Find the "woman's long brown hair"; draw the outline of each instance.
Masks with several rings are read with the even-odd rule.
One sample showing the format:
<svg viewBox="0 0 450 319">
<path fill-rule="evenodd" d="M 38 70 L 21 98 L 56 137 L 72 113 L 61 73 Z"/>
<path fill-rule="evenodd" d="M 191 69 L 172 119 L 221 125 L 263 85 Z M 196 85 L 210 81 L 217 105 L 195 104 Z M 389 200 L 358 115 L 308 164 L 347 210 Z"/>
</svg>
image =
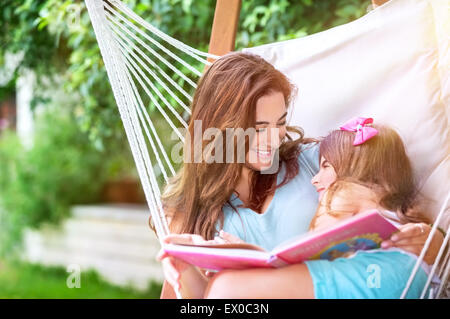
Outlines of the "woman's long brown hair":
<svg viewBox="0 0 450 319">
<path fill-rule="evenodd" d="M 287 106 L 296 90 L 285 76 L 262 58 L 252 54 L 232 52 L 218 59 L 207 69 L 200 80 L 192 102 L 192 113 L 188 129 L 189 136 L 194 137 L 194 121 L 202 121 L 202 136 L 206 128 L 218 128 L 225 137 L 226 128 L 240 128 L 244 130 L 255 126 L 256 104 L 259 98 L 274 92 L 282 92 Z M 227 203 L 233 207 L 229 200 L 239 179 L 244 163 L 207 163 L 203 160 L 199 163 L 184 161 L 182 167 L 166 186 L 162 198 L 165 213 L 171 218 L 170 228 L 172 232 L 199 234 L 208 239 L 213 239 L 218 221 L 223 226 L 223 216 L 222 207 Z M 300 128 L 287 127 L 287 134 L 279 149 L 279 169 L 284 162 L 287 171 L 282 182 L 276 186 L 277 174 L 262 174 L 257 171 L 251 171 L 250 182 L 250 199 L 247 207 L 260 212 L 265 199 L 277 188 L 285 184 L 299 173 L 298 159 L 300 144 L 313 141 L 305 138 Z M 193 159 L 193 139 L 187 138 L 183 149 L 188 151 Z M 224 145 L 224 152 L 230 149 L 230 145 Z M 247 137 L 245 143 L 247 153 L 249 142 Z M 294 140 L 289 133 L 294 133 L 298 136 Z M 210 141 L 202 141 L 204 147 Z"/>
<path fill-rule="evenodd" d="M 388 210 L 396 213 L 401 222 L 417 222 L 428 221 L 420 210 L 418 198 L 419 194 L 414 177 L 412 166 L 401 138 L 396 131 L 387 126 L 373 125 L 379 131 L 376 136 L 358 146 L 352 146 L 356 133 L 339 130 L 333 131 L 320 142 L 320 154 L 332 165 L 336 172 L 337 180 L 329 189 L 328 199 L 333 198 L 332 193 L 338 191 L 340 186 L 346 184 L 338 181 L 355 182 L 372 189 L 378 194 L 379 200 L 378 204 Z"/>
</svg>

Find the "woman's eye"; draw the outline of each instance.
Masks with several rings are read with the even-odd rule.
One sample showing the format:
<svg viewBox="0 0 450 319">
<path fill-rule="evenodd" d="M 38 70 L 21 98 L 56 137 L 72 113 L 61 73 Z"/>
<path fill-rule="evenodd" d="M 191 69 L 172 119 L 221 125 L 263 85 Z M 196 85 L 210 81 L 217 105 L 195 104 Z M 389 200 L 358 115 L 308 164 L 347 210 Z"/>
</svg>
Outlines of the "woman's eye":
<svg viewBox="0 0 450 319">
<path fill-rule="evenodd" d="M 285 121 L 281 123 L 276 124 L 279 126 L 285 126 L 286 125 L 286 121 Z"/>
<path fill-rule="evenodd" d="M 265 128 L 257 128 L 256 131 L 256 132 L 260 133 L 258 132 L 261 132 L 265 130 Z"/>
</svg>

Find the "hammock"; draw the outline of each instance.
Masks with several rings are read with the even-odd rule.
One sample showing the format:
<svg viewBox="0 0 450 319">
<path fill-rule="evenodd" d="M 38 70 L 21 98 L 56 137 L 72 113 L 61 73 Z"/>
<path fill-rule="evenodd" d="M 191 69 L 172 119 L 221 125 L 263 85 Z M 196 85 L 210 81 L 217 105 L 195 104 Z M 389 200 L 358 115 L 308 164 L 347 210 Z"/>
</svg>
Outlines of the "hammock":
<svg viewBox="0 0 450 319">
<path fill-rule="evenodd" d="M 423 259 L 438 225 L 448 231 L 421 297 L 444 297 L 450 271 L 449 254 L 444 252 L 449 240 L 450 154 L 449 108 L 450 104 L 450 55 L 449 50 L 450 18 L 450 4 L 445 0 L 392 0 L 356 21 L 307 37 L 243 50 L 262 56 L 289 77 L 299 87 L 299 94 L 289 115 L 291 125 L 300 125 L 309 135 L 319 136 L 353 116 L 370 114 L 377 121 L 389 124 L 398 130 L 405 142 L 423 193 L 430 199 L 429 209 L 435 222 L 425 246 L 418 259 L 401 297 L 404 298 Z M 168 154 L 169 148 L 163 145 L 158 131 L 148 111 L 149 107 L 157 109 L 166 129 L 162 133 L 168 141 L 167 128 L 178 141 L 184 142 L 183 127 L 187 128 L 186 119 L 190 114 L 189 107 L 196 84 L 207 61 L 218 57 L 195 49 L 163 33 L 141 18 L 118 0 L 85 0 L 125 130 L 137 168 L 159 240 L 169 233 L 160 198 L 160 186 L 176 173 Z M 432 278 L 437 275 L 441 278 L 440 284 L 432 284 Z M 424 296 L 430 284 L 432 288 L 429 296 Z"/>
</svg>

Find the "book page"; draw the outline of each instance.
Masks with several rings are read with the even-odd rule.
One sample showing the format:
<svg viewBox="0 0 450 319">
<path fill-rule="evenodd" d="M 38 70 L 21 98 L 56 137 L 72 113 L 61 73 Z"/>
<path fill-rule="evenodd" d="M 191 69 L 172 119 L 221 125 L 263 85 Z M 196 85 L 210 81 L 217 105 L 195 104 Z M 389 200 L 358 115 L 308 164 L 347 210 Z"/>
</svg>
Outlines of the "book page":
<svg viewBox="0 0 450 319">
<path fill-rule="evenodd" d="M 206 243 L 202 244 L 178 244 L 176 245 L 187 246 L 198 247 L 215 248 L 234 249 L 257 250 L 255 251 L 267 252 L 264 249 L 256 245 L 251 244 L 247 243 Z"/>
<path fill-rule="evenodd" d="M 271 257 L 269 253 L 263 251 L 251 249 L 222 248 L 218 248 L 211 245 L 207 247 L 167 244 L 162 247 L 169 255 L 173 256 L 193 265 L 195 265 L 201 268 L 213 270 L 232 269 L 241 269 L 259 267 L 271 267 L 269 262 Z"/>
<path fill-rule="evenodd" d="M 329 259 L 344 254 L 348 251 L 365 250 L 378 248 L 382 241 L 388 238 L 398 229 L 376 211 L 369 211 L 349 218 L 337 223 L 331 227 L 311 232 L 288 241 L 276 247 L 271 253 L 289 263 L 295 263 L 304 261 L 310 259 Z"/>
</svg>

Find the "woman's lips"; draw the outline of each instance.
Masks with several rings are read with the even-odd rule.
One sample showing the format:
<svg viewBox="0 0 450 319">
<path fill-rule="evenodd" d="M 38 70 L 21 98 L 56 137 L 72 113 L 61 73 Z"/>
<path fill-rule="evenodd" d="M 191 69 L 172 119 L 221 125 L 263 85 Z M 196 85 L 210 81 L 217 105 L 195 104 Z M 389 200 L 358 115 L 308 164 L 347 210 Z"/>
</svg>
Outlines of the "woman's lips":
<svg viewBox="0 0 450 319">
<path fill-rule="evenodd" d="M 322 187 L 317 189 L 317 193 L 319 194 L 319 199 L 322 199 L 323 192 L 325 191 L 325 187 Z"/>
<path fill-rule="evenodd" d="M 257 155 L 258 158 L 267 159 L 271 159 L 272 157 L 272 150 L 254 150 L 254 151 Z"/>
<path fill-rule="evenodd" d="M 321 201 L 325 190 L 327 189 L 325 188 L 319 188 L 318 190 L 317 188 L 318 196 L 319 201 Z"/>
</svg>

